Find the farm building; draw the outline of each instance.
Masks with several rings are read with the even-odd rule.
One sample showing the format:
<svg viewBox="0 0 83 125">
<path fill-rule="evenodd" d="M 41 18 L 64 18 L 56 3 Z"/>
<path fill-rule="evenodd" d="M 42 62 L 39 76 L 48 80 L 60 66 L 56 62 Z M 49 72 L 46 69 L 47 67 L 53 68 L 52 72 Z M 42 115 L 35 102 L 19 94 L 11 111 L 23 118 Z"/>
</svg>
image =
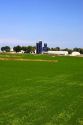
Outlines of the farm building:
<svg viewBox="0 0 83 125">
<path fill-rule="evenodd" d="M 68 55 L 68 51 L 47 51 L 49 52 L 44 52 L 48 54 L 49 54 L 62 55 Z"/>
<path fill-rule="evenodd" d="M 22 49 L 19 53 L 18 51 L 19 54 L 23 54 L 24 52 Z"/>
<path fill-rule="evenodd" d="M 71 56 L 79 56 L 81 54 L 78 52 L 72 52 Z"/>
</svg>

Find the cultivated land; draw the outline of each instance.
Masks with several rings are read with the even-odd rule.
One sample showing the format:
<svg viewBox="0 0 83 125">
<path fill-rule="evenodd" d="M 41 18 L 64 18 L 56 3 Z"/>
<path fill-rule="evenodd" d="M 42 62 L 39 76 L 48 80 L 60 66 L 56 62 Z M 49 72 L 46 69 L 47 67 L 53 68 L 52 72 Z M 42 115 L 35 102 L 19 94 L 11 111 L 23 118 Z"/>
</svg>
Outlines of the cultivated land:
<svg viewBox="0 0 83 125">
<path fill-rule="evenodd" d="M 45 55 L 15 55 L 4 54 L 0 55 L 0 125 L 83 125 L 83 58 L 77 57 L 53 57 Z M 28 59 L 28 61 L 25 61 L 21 59 Z M 39 60 L 45 60 L 43 61 L 38 61 Z M 48 60 L 53 60 L 51 61 L 46 61 Z M 32 61 L 32 60 L 36 60 L 36 61 Z"/>
</svg>

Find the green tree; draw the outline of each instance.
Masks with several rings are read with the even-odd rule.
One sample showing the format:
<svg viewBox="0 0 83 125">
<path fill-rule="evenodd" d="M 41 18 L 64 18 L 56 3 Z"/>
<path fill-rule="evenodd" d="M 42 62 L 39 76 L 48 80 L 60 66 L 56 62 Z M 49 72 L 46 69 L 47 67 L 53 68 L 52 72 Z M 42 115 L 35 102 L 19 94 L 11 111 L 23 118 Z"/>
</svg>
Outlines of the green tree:
<svg viewBox="0 0 83 125">
<path fill-rule="evenodd" d="M 5 52 L 3 51 L 5 51 L 5 47 L 1 47 L 1 51 Z"/>
<path fill-rule="evenodd" d="M 80 48 L 80 52 L 79 50 L 80 54 L 83 54 L 83 48 Z"/>
<path fill-rule="evenodd" d="M 25 53 L 27 51 L 27 47 L 26 46 L 22 46 L 21 48 Z"/>
<path fill-rule="evenodd" d="M 22 50 L 21 46 L 17 45 L 19 46 L 16 46 L 12 49 L 16 52 L 20 52 Z"/>
<path fill-rule="evenodd" d="M 26 50 L 26 53 L 28 53 L 32 52 L 32 46 L 28 46 Z"/>
<path fill-rule="evenodd" d="M 33 52 L 34 54 L 36 47 L 34 46 L 22 46 L 21 49 L 22 50 L 26 53 L 28 53 Z"/>
<path fill-rule="evenodd" d="M 78 48 L 73 48 L 73 51 L 79 52 L 81 50 Z"/>
<path fill-rule="evenodd" d="M 8 46 L 3 46 L 5 47 L 1 47 L 1 51 L 5 52 L 3 51 L 7 52 L 10 52 L 10 47 Z"/>
<path fill-rule="evenodd" d="M 68 53 L 71 54 L 72 53 L 72 49 L 68 49 Z"/>
<path fill-rule="evenodd" d="M 48 46 L 47 49 L 47 51 L 50 51 L 51 50 Z"/>
<path fill-rule="evenodd" d="M 56 47 L 55 49 L 56 51 L 60 51 L 60 47 Z"/>
<path fill-rule="evenodd" d="M 62 50 L 64 51 L 68 51 L 68 54 L 71 54 L 72 53 L 72 49 L 71 49 L 66 48 Z"/>
</svg>

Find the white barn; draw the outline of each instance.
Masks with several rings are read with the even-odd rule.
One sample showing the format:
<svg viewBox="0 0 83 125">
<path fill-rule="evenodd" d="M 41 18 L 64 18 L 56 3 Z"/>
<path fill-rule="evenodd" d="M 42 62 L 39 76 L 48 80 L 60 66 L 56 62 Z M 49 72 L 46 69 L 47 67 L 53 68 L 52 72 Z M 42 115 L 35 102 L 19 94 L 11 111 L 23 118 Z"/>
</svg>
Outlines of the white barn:
<svg viewBox="0 0 83 125">
<path fill-rule="evenodd" d="M 68 51 L 49 51 L 45 53 L 50 54 L 61 55 L 68 55 Z"/>
</svg>

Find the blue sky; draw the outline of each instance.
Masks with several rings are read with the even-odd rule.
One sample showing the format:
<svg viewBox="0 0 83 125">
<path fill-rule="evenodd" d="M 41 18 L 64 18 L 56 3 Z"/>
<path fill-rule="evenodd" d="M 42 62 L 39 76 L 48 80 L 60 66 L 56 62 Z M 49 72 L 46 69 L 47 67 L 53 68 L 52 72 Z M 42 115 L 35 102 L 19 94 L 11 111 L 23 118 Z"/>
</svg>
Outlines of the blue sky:
<svg viewBox="0 0 83 125">
<path fill-rule="evenodd" d="M 83 47 L 83 0 L 0 0 L 0 46 L 7 45 L 13 46 L 18 44 L 23 45 L 35 45 L 36 42 L 40 40 L 41 40 L 48 43 L 48 46 L 54 47 L 59 46 L 62 48 L 69 47 L 69 48 L 78 47 Z"/>
</svg>

